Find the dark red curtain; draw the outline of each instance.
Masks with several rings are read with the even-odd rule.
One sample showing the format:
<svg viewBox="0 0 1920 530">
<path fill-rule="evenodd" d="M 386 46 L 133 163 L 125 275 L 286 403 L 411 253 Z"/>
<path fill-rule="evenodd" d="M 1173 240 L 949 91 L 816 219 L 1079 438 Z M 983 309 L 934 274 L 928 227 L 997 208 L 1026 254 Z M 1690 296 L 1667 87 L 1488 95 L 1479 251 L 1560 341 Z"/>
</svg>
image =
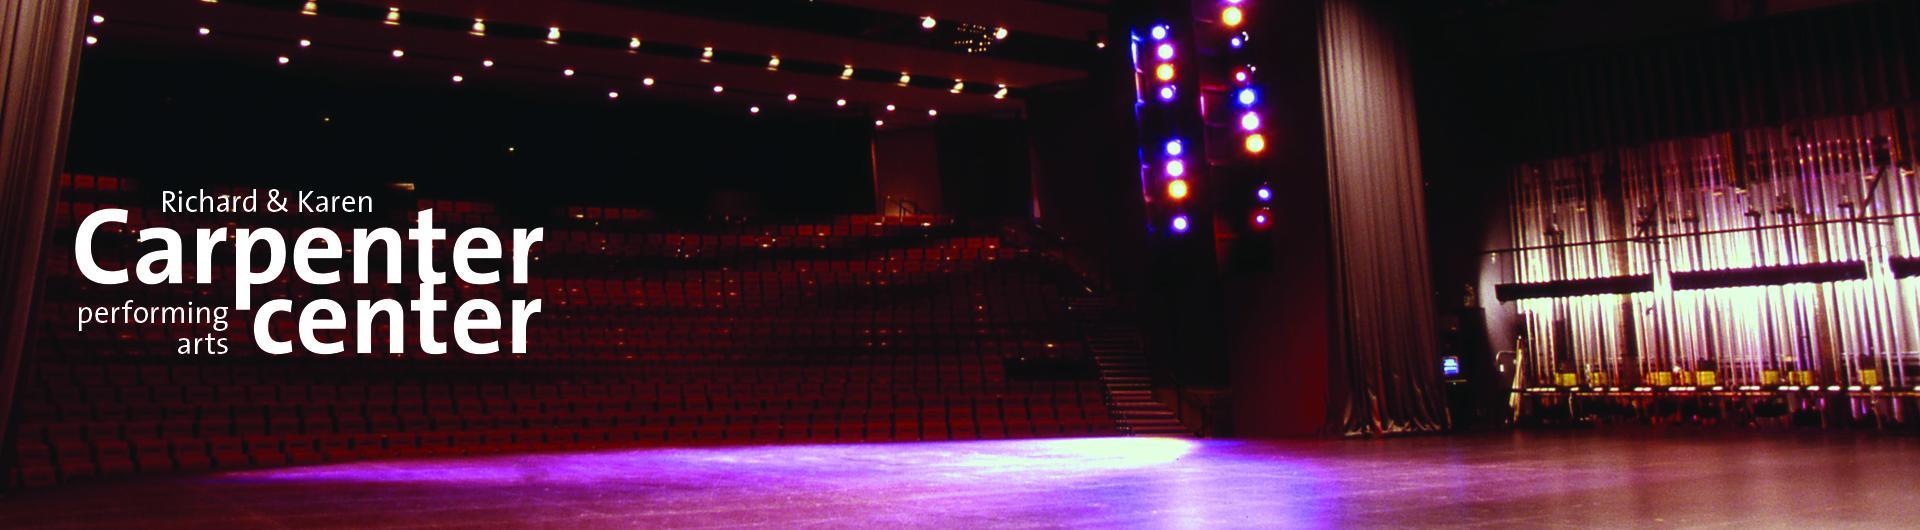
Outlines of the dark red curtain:
<svg viewBox="0 0 1920 530">
<path fill-rule="evenodd" d="M 1448 422 L 1440 385 L 1426 241 L 1424 195 L 1409 62 L 1392 15 L 1367 0 L 1328 0 L 1323 10 L 1320 31 L 1322 94 L 1333 232 L 1337 328 L 1331 370 L 1334 379 L 1329 418 L 1341 432 L 1354 436 L 1444 429 Z"/>
<path fill-rule="evenodd" d="M 87 6 L 85 0 L 0 0 L 0 328 L 4 329 L 0 344 L 0 439 L 9 439 L 10 414 L 30 323 L 43 238 L 55 175 L 59 172 Z"/>
</svg>

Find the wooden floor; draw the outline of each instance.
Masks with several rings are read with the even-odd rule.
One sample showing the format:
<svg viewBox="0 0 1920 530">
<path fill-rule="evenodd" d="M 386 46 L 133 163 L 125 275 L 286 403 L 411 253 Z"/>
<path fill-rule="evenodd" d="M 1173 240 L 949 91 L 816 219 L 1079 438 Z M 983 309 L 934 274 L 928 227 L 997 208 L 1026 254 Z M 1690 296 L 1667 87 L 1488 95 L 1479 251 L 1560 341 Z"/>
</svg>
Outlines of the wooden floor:
<svg viewBox="0 0 1920 530">
<path fill-rule="evenodd" d="M 1635 430 L 1530 432 L 1357 441 L 1245 441 L 1115 438 L 630 450 L 355 463 L 75 485 L 13 493 L 0 500 L 0 528 L 87 527 L 737 527 L 1183 527 L 1476 526 L 1510 528 L 1675 527 L 1748 528 L 1799 527 L 1920 527 L 1920 438 L 1886 434 L 1806 434 Z"/>
</svg>

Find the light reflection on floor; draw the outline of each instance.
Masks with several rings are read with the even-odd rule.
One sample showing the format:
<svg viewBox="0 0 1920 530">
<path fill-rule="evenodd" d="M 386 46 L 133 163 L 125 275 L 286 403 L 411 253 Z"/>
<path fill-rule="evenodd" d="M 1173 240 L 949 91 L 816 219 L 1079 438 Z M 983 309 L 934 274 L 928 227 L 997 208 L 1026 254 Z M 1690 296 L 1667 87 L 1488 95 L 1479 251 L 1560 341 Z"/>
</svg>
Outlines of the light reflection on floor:
<svg viewBox="0 0 1920 530">
<path fill-rule="evenodd" d="M 894 462 L 910 462 L 928 474 L 921 477 L 903 476 L 902 480 L 919 478 L 990 479 L 995 475 L 1045 473 L 1082 475 L 1127 470 L 1170 463 L 1202 444 L 1222 445 L 1232 442 L 1143 437 L 1139 438 L 1083 438 L 973 442 L 864 444 L 852 445 L 779 445 L 773 446 L 614 450 L 396 462 L 365 462 L 232 472 L 216 475 L 213 480 L 225 482 L 404 483 L 444 482 L 477 485 L 516 483 L 534 480 L 557 484 L 592 483 L 633 478 L 637 470 L 673 470 L 678 476 L 734 475 L 823 477 L 838 474 L 861 474 L 873 468 L 846 464 Z"/>
<path fill-rule="evenodd" d="M 1920 440 L 1892 435 L 1629 431 L 1621 432 L 1532 432 L 1371 440 L 1224 441 L 1159 438 L 1111 438 L 635 449 L 348 463 L 63 486 L 0 497 L 0 528 L 377 527 L 655 527 L 810 526 L 883 528 L 1477 526 L 1547 528 L 1646 526 L 1910 526 L 1920 515 L 1911 493 L 1920 490 Z"/>
</svg>

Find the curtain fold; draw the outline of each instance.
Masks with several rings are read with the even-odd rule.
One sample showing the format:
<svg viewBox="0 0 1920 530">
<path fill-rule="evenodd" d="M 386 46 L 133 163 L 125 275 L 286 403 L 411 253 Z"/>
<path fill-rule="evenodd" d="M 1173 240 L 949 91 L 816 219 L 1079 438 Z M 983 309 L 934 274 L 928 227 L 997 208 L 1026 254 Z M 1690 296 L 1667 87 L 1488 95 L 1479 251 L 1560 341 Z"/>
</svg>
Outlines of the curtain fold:
<svg viewBox="0 0 1920 530">
<path fill-rule="evenodd" d="M 11 439 L 6 432 L 11 424 L 12 397 L 20 374 L 20 364 L 29 329 L 43 241 L 55 177 L 60 168 L 86 9 L 85 0 L 0 0 L 0 439 Z"/>
<path fill-rule="evenodd" d="M 1334 381 L 1329 416 L 1332 428 L 1348 436 L 1440 430 L 1449 424 L 1440 386 L 1425 223 L 1424 187 L 1420 169 L 1410 67 L 1404 45 L 1389 15 L 1365 0 L 1325 0 L 1320 23 L 1320 69 L 1333 231 L 1337 329 L 1331 370 Z"/>
<path fill-rule="evenodd" d="M 1920 100 L 1920 21 L 1920 3 L 1909 0 L 1876 0 L 1733 24 L 1704 33 L 1660 40 L 1623 49 L 1607 49 L 1505 66 L 1503 78 L 1486 84 L 1505 105 L 1509 127 L 1500 150 L 1516 161 L 1572 155 L 1594 150 L 1835 115 L 1856 114 Z"/>
</svg>

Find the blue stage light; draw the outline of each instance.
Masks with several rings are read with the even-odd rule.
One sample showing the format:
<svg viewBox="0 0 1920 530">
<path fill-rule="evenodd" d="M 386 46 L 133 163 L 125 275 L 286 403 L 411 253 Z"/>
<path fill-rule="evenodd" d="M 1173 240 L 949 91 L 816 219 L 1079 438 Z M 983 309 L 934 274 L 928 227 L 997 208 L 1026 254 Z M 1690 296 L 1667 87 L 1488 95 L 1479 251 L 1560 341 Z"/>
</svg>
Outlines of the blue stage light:
<svg viewBox="0 0 1920 530">
<path fill-rule="evenodd" d="M 1186 233 L 1189 229 L 1189 221 L 1186 215 L 1177 215 L 1172 219 L 1171 224 L 1172 229 L 1177 233 Z"/>
<path fill-rule="evenodd" d="M 1156 47 L 1156 54 L 1159 59 L 1164 60 L 1171 60 L 1174 55 L 1174 49 L 1171 43 L 1163 43 Z"/>
<path fill-rule="evenodd" d="M 1159 92 L 1159 98 L 1163 101 L 1169 101 L 1173 100 L 1176 94 L 1175 88 L 1171 85 L 1160 87 Z"/>
<path fill-rule="evenodd" d="M 1255 194 L 1258 200 L 1263 203 L 1270 201 L 1272 197 L 1272 192 L 1268 186 L 1263 185 L 1256 190 Z"/>
<path fill-rule="evenodd" d="M 1150 36 L 1156 40 L 1161 40 L 1166 38 L 1168 33 L 1168 28 L 1164 25 L 1157 25 L 1150 29 Z"/>
<path fill-rule="evenodd" d="M 1168 156 L 1178 156 L 1182 154 L 1184 150 L 1182 142 L 1177 139 L 1166 141 L 1165 147 L 1165 151 Z"/>
<path fill-rule="evenodd" d="M 1257 102 L 1258 98 L 1257 92 L 1251 88 L 1243 88 L 1237 92 L 1236 97 L 1237 101 L 1244 106 L 1250 106 Z"/>
</svg>

